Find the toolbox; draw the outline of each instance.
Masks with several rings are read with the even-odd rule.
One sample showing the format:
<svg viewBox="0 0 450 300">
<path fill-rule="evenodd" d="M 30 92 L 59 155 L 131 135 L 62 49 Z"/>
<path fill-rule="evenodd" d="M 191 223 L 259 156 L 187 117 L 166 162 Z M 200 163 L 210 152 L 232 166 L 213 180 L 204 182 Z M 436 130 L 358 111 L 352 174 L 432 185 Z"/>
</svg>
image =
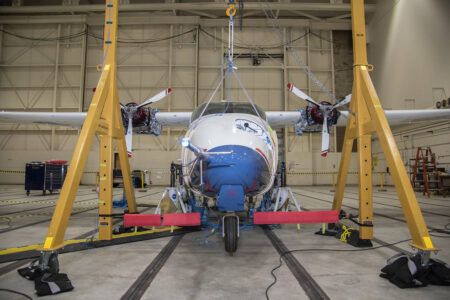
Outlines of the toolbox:
<svg viewBox="0 0 450 300">
<path fill-rule="evenodd" d="M 41 190 L 44 196 L 48 190 L 52 194 L 56 190 L 61 189 L 67 172 L 67 162 L 62 160 L 52 160 L 44 162 L 31 162 L 26 164 L 25 179 L 25 188 L 27 196 L 29 196 L 31 190 Z"/>
</svg>

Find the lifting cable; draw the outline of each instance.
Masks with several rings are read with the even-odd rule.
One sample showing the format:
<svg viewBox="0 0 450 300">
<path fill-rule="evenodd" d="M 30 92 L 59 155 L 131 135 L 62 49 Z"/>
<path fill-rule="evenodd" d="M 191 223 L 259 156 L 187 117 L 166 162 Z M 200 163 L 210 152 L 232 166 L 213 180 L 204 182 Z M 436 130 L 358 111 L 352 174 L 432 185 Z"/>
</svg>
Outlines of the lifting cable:
<svg viewBox="0 0 450 300">
<path fill-rule="evenodd" d="M 243 91 L 259 119 L 264 121 L 259 113 L 253 100 L 245 88 L 236 71 L 237 69 L 234 62 L 234 15 L 236 14 L 236 10 L 235 3 L 239 0 L 227 0 L 228 7 L 226 13 L 229 18 L 228 35 L 227 63 L 226 71 L 221 75 L 220 79 L 202 111 L 198 118 L 203 116 L 207 108 L 217 92 L 219 88 L 223 83 L 224 78 L 228 78 L 227 91 L 227 104 L 225 109 L 223 113 L 226 113 L 227 110 L 231 101 L 231 74 L 235 77 L 240 87 Z"/>
<path fill-rule="evenodd" d="M 322 92 L 329 95 L 329 98 L 334 101 L 334 104 L 338 102 L 336 98 L 332 91 L 328 90 L 322 83 L 315 75 L 312 71 L 310 67 L 304 62 L 302 58 L 295 49 L 292 45 L 292 43 L 287 43 L 286 48 L 290 50 L 294 58 L 301 67 L 301 69 Z M 277 16 L 270 7 L 268 1 L 264 0 L 264 4 L 266 5 L 266 8 L 263 7 L 263 3 L 259 0 L 258 1 L 266 17 L 272 25 L 273 29 L 277 31 L 281 41 L 285 40 L 284 39 L 283 30 L 278 22 L 278 18 Z M 308 28 L 307 35 L 311 34 L 317 36 L 319 35 L 312 33 Z M 320 39 L 324 40 L 321 36 Z"/>
</svg>

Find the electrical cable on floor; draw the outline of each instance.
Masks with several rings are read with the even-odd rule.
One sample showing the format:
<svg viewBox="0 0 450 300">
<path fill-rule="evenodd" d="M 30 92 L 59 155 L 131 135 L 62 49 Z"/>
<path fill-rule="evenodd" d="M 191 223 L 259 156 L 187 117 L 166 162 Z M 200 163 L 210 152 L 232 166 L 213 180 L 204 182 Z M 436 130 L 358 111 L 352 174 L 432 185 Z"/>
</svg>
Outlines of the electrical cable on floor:
<svg viewBox="0 0 450 300">
<path fill-rule="evenodd" d="M 450 238 L 450 223 L 446 223 L 448 224 L 444 225 L 444 228 L 440 229 L 441 228 L 436 228 L 429 231 L 430 233 L 430 236 L 442 238 Z M 436 233 L 440 233 L 445 235 L 441 235 L 431 234 L 432 232 Z"/>
<path fill-rule="evenodd" d="M 312 251 L 317 252 L 321 251 L 326 252 L 358 252 L 374 250 L 378 249 L 392 246 L 412 240 L 410 239 L 405 239 L 407 240 L 402 240 L 397 242 L 384 245 L 382 245 L 370 248 L 356 249 L 334 249 L 318 248 L 300 249 L 296 249 L 283 252 L 279 257 L 279 264 L 274 268 L 270 272 L 274 280 L 266 289 L 265 294 L 267 300 L 269 300 L 270 299 L 268 293 L 271 288 L 277 283 L 277 276 L 275 275 L 275 271 L 282 267 L 283 263 L 282 259 L 285 255 L 297 252 L 308 252 Z"/>
<path fill-rule="evenodd" d="M 24 293 L 19 292 L 14 290 L 2 288 L 0 288 L 0 291 L 7 292 L 23 296 L 24 297 L 27 299 L 33 300 L 31 299 L 33 298 L 28 295 Z"/>
<path fill-rule="evenodd" d="M 0 222 L 0 223 L 4 221 L 1 221 L 3 219 L 7 220 L 7 225 L 6 223 L 7 227 L 5 228 L 0 228 L 0 230 L 7 230 L 11 228 L 12 228 L 12 223 L 11 225 L 12 219 L 9 217 L 0 217 Z"/>
</svg>

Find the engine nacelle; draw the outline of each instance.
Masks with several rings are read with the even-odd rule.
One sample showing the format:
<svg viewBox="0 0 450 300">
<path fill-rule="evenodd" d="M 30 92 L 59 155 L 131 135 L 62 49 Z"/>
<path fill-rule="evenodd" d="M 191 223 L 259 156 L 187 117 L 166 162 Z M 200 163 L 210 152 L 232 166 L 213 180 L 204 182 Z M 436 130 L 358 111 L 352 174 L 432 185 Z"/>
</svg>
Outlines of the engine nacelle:
<svg viewBox="0 0 450 300">
<path fill-rule="evenodd" d="M 134 102 L 129 102 L 131 103 L 127 103 L 122 111 L 122 115 L 124 122 L 125 126 L 128 126 L 128 118 L 127 111 L 129 110 L 133 112 L 132 123 L 133 121 L 133 127 L 136 127 L 147 126 L 150 113 L 148 108 L 135 108 L 139 105 L 138 104 Z"/>
<path fill-rule="evenodd" d="M 125 105 L 122 109 L 122 116 L 124 128 L 128 128 L 129 116 L 130 112 L 133 115 L 132 119 L 134 131 L 138 133 L 145 134 L 152 134 L 158 136 L 161 134 L 162 128 L 161 124 L 157 121 L 156 117 L 157 109 L 146 108 L 146 107 L 137 108 L 138 104 L 134 102 L 130 102 Z"/>
</svg>

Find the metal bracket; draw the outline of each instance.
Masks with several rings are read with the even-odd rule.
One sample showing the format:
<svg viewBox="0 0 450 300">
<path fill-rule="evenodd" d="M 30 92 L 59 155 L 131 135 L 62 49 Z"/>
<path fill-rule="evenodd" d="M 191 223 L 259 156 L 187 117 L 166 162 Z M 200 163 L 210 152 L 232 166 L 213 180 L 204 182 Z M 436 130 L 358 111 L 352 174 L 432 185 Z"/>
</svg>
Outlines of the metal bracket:
<svg viewBox="0 0 450 300">
<path fill-rule="evenodd" d="M 55 274 L 59 273 L 59 262 L 57 257 L 58 253 L 57 251 L 41 251 L 41 255 L 39 259 L 39 268 L 43 271 L 47 271 L 53 274 Z"/>
<path fill-rule="evenodd" d="M 157 109 L 149 109 L 149 114 L 148 127 L 149 133 L 155 135 L 155 136 L 159 136 L 161 133 L 162 129 L 162 125 L 157 121 L 156 114 L 156 113 L 160 111 Z"/>
<path fill-rule="evenodd" d="M 431 251 L 421 250 L 422 249 L 417 249 L 417 253 L 420 257 L 421 261 L 421 265 L 424 267 L 428 265 L 429 263 L 430 257 L 431 255 Z"/>
<path fill-rule="evenodd" d="M 307 126 L 309 125 L 306 110 L 302 109 L 299 110 L 301 116 L 298 121 L 294 124 L 294 130 L 296 135 L 303 135 L 304 132 Z"/>
</svg>

